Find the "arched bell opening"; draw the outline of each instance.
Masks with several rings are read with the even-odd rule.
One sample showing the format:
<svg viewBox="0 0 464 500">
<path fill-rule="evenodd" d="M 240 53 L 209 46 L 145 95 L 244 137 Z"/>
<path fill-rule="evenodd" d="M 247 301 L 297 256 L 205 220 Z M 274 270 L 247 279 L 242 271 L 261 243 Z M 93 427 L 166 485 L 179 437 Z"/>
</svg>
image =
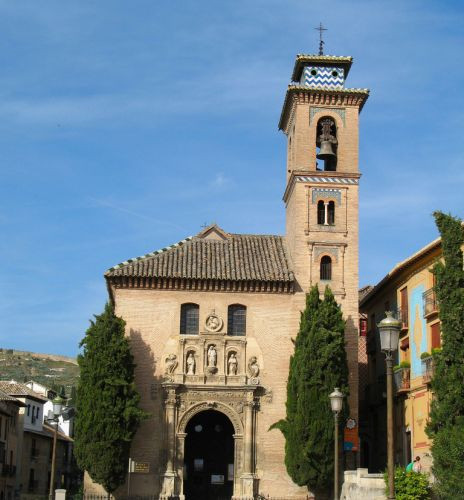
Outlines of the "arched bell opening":
<svg viewBox="0 0 464 500">
<path fill-rule="evenodd" d="M 235 459 L 234 426 L 229 418 L 224 413 L 214 410 L 204 410 L 192 416 L 186 427 L 183 477 L 184 485 L 183 489 L 186 500 L 230 500 L 233 496 Z"/>
<path fill-rule="evenodd" d="M 316 157 L 318 161 L 316 163 L 316 169 L 326 171 L 336 171 L 337 165 L 337 147 L 338 143 L 337 138 L 337 128 L 334 119 L 328 116 L 320 118 L 317 124 L 316 147 Z"/>
</svg>

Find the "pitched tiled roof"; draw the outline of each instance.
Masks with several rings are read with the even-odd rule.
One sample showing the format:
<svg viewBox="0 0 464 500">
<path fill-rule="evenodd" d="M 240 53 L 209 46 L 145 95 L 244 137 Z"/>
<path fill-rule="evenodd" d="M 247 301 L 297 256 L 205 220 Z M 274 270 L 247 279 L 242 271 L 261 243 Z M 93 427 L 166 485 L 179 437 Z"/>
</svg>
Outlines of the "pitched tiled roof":
<svg viewBox="0 0 464 500">
<path fill-rule="evenodd" d="M 1 390 L 0 391 L 0 401 L 10 401 L 15 403 L 19 405 L 20 406 L 22 406 L 22 404 L 19 400 L 12 396 Z"/>
<path fill-rule="evenodd" d="M 105 275 L 109 280 L 119 277 L 180 279 L 195 280 L 243 281 L 292 283 L 294 279 L 293 273 L 289 266 L 284 238 L 280 236 L 270 235 L 259 235 L 229 234 L 214 226 L 217 231 L 217 237 L 211 239 L 203 236 L 205 231 L 195 237 L 186 239 L 175 245 L 142 257 L 125 262 L 108 270 Z"/>
<path fill-rule="evenodd" d="M 371 285 L 366 285 L 358 290 L 358 294 L 359 300 L 360 302 L 374 287 Z"/>
<path fill-rule="evenodd" d="M 13 380 L 11 381 L 0 381 L 0 390 L 7 394 L 11 396 L 20 397 L 27 397 L 35 399 L 41 401 L 46 402 L 48 399 L 33 391 L 23 384 L 17 382 Z"/>
</svg>

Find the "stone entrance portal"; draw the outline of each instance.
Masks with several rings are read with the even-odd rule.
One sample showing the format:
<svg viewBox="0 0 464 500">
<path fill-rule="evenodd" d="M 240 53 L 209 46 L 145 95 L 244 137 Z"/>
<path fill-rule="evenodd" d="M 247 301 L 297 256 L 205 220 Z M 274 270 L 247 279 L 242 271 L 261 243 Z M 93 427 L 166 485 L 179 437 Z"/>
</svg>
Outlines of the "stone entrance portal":
<svg viewBox="0 0 464 500">
<path fill-rule="evenodd" d="M 234 474 L 234 428 L 230 420 L 223 413 L 213 410 L 205 410 L 191 418 L 186 429 L 183 476 L 184 484 L 184 492 L 186 500 L 230 500 L 233 494 Z"/>
<path fill-rule="evenodd" d="M 223 500 L 253 500 L 257 487 L 257 479 L 255 473 L 255 450 L 257 394 L 258 386 L 212 387 L 205 386 L 187 387 L 183 384 L 168 382 L 163 384 L 166 393 L 165 406 L 166 430 L 166 469 L 161 475 L 161 489 L 160 500 Z"/>
</svg>

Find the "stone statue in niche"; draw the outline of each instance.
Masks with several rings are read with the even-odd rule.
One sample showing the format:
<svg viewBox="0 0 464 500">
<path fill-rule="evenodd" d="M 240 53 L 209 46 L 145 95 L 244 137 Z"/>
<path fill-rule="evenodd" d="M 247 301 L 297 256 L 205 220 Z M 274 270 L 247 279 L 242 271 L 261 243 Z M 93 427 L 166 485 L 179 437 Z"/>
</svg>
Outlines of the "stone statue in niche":
<svg viewBox="0 0 464 500">
<path fill-rule="evenodd" d="M 258 377 L 260 369 L 257 360 L 256 356 L 252 356 L 249 360 L 248 367 L 249 373 L 252 378 L 254 378 Z"/>
<path fill-rule="evenodd" d="M 186 362 L 187 371 L 186 374 L 189 375 L 194 375 L 195 373 L 195 364 L 196 366 L 195 358 L 193 352 L 190 351 L 187 357 Z"/>
<path fill-rule="evenodd" d="M 235 352 L 231 352 L 228 359 L 228 374 L 231 375 L 237 375 L 238 360 L 237 359 Z"/>
<path fill-rule="evenodd" d="M 217 359 L 217 352 L 214 345 L 210 345 L 207 352 L 207 366 L 213 368 L 211 367 L 216 367 Z"/>
<path fill-rule="evenodd" d="M 165 361 L 165 373 L 168 374 L 173 374 L 178 366 L 177 357 L 175 354 L 169 354 Z"/>
<path fill-rule="evenodd" d="M 208 348 L 206 358 L 207 356 L 206 365 L 207 365 L 206 369 L 208 374 L 212 375 L 216 374 L 218 370 L 216 366 L 217 362 L 217 351 L 214 345 L 212 343 Z"/>
</svg>

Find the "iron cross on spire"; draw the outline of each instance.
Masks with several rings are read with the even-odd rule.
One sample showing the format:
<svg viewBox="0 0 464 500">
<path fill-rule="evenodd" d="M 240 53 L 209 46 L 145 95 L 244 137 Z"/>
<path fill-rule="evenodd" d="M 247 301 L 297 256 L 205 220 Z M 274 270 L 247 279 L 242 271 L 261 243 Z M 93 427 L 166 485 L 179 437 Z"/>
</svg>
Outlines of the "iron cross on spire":
<svg viewBox="0 0 464 500">
<path fill-rule="evenodd" d="M 323 55 L 323 47 L 325 43 L 323 40 L 322 35 L 323 35 L 323 31 L 327 31 L 327 29 L 323 27 L 322 23 L 320 23 L 319 27 L 313 28 L 318 31 L 319 31 L 320 42 L 319 43 L 319 55 Z"/>
</svg>

